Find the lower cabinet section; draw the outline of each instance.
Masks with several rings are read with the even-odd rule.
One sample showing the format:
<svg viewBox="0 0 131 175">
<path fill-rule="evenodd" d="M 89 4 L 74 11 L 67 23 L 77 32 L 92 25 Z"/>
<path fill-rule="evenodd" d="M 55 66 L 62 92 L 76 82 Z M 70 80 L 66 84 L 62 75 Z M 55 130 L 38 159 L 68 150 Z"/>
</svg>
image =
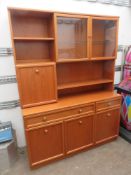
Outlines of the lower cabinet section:
<svg viewBox="0 0 131 175">
<path fill-rule="evenodd" d="M 120 109 L 118 108 L 119 109 L 114 109 L 103 112 L 96 114 L 95 121 L 95 143 L 98 144 L 108 140 L 114 138 L 118 136 L 119 123 L 120 119 Z"/>
<path fill-rule="evenodd" d="M 95 105 L 96 103 L 83 104 L 81 109 L 80 106 L 70 108 L 64 108 L 60 111 L 56 110 L 48 113 L 45 112 L 37 114 L 37 116 L 33 115 L 28 116 L 24 119 L 26 132 L 26 137 L 27 141 L 28 151 L 30 162 L 30 167 L 35 167 L 39 165 L 46 164 L 53 160 L 66 157 L 67 156 L 93 146 L 104 143 L 117 137 L 119 132 L 120 110 L 120 97 L 118 100 L 112 99 L 104 102 L 100 100 L 99 104 L 103 104 L 98 106 L 98 111 Z M 117 101 L 117 105 L 113 106 L 111 105 L 103 110 L 103 106 L 113 100 L 115 100 L 115 105 Z M 46 120 L 42 120 L 45 118 L 46 116 Z"/>
<path fill-rule="evenodd" d="M 79 150 L 81 150 L 90 146 L 93 145 L 93 122 L 94 116 L 92 115 L 88 116 L 80 117 L 76 119 L 75 118 L 66 120 L 65 123 L 65 137 L 66 149 L 66 153 L 69 154 L 75 152 Z"/>
<path fill-rule="evenodd" d="M 53 124 L 51 124 L 46 126 L 34 128 L 30 129 L 26 131 L 28 146 L 29 155 L 30 159 L 31 166 L 39 165 L 40 164 L 55 159 L 64 155 L 64 151 L 63 136 L 63 123 L 61 122 Z"/>
</svg>

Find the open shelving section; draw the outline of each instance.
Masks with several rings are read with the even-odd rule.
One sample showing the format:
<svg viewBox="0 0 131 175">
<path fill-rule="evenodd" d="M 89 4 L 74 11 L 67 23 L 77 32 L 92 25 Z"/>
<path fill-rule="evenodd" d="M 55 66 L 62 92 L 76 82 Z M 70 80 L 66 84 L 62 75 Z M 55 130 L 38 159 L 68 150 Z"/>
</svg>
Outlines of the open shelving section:
<svg viewBox="0 0 131 175">
<path fill-rule="evenodd" d="M 80 62 L 76 62 L 60 64 L 57 65 L 57 78 L 58 90 L 58 94 L 64 91 L 65 90 L 64 94 L 66 94 L 66 90 L 69 89 L 70 89 L 73 94 L 73 92 L 77 93 L 79 92 L 79 88 L 81 88 L 81 92 L 86 90 L 84 89 L 87 88 L 87 92 L 88 92 L 88 88 L 90 85 L 90 90 L 96 88 L 97 90 L 99 85 L 99 89 L 102 89 L 104 84 L 104 88 L 109 86 L 110 88 L 111 91 L 113 87 L 113 77 L 114 75 L 111 68 L 109 71 L 108 66 L 109 66 L 113 68 L 114 64 L 114 61 L 106 60 L 108 61 L 104 61 L 100 60 L 102 61 L 96 61 Z M 94 70 L 96 71 L 94 74 Z M 76 75 L 77 73 L 77 77 Z M 78 92 L 77 90 L 78 88 Z"/>
<path fill-rule="evenodd" d="M 12 25 L 12 36 L 15 53 L 15 56 L 16 64 L 24 63 L 34 60 L 38 61 L 43 59 L 43 62 L 51 61 L 55 61 L 55 47 L 54 43 L 55 39 L 54 30 L 54 24 L 53 13 L 48 13 L 33 11 L 19 10 L 15 9 L 17 10 L 11 10 L 10 16 Z"/>
</svg>

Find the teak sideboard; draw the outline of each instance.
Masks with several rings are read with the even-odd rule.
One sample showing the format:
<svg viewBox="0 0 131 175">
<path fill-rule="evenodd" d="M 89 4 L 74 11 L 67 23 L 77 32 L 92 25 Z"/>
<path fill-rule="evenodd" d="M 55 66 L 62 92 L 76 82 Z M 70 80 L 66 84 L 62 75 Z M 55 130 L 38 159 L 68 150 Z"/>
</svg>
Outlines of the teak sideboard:
<svg viewBox="0 0 131 175">
<path fill-rule="evenodd" d="M 113 89 L 114 79 L 114 67 L 117 50 L 118 30 L 118 17 L 92 15 L 41 11 L 25 9 L 9 8 L 9 17 L 16 70 L 20 98 L 23 115 L 28 152 L 30 164 L 32 168 L 48 163 L 52 161 L 66 157 L 80 151 L 88 149 L 95 146 L 117 138 L 119 131 L 121 96 L 114 93 Z"/>
</svg>

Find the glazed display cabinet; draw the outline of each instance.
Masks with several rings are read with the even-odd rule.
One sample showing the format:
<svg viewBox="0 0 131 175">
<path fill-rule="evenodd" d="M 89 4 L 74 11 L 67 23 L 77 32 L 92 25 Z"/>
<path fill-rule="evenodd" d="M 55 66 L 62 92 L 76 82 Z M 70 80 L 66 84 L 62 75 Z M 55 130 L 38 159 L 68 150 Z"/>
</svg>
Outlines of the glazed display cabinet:
<svg viewBox="0 0 131 175">
<path fill-rule="evenodd" d="M 42 11 L 25 9 L 9 8 L 9 18 L 16 70 L 19 93 L 25 129 L 29 161 L 32 168 L 45 164 L 55 160 L 63 158 L 76 153 L 110 141 L 118 137 L 119 129 L 120 114 L 121 96 L 114 93 L 113 89 L 114 81 L 114 67 L 117 50 L 118 32 L 118 24 L 119 18 L 114 16 L 103 16 L 84 14 L 63 13 L 46 11 Z"/>
</svg>

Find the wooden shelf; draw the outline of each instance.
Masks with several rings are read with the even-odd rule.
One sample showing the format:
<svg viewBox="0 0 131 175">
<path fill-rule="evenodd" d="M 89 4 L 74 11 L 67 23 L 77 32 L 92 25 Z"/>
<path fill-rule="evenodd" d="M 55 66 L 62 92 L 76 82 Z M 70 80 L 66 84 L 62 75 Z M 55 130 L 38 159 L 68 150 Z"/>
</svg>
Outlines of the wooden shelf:
<svg viewBox="0 0 131 175">
<path fill-rule="evenodd" d="M 46 64 L 51 64 L 55 62 L 48 60 L 50 59 L 39 59 L 37 60 L 33 59 L 35 60 L 31 59 L 26 60 L 22 59 L 24 60 L 17 60 L 16 63 L 16 67 L 24 67 L 22 66 L 26 67 L 25 66 L 37 65 Z"/>
<path fill-rule="evenodd" d="M 34 40 L 35 41 L 39 40 L 37 41 L 53 41 L 55 39 L 51 37 L 15 37 L 12 39 L 16 40 L 20 40 L 29 41 L 27 40 L 32 41 Z"/>
<path fill-rule="evenodd" d="M 53 65 L 56 63 L 54 62 L 35 62 L 37 63 L 33 63 L 23 64 L 25 63 L 21 64 L 16 64 L 17 69 L 18 68 L 25 67 L 31 67 L 40 66 Z"/>
<path fill-rule="evenodd" d="M 60 59 L 56 62 L 61 63 L 65 63 L 72 62 L 76 62 L 89 61 L 89 59 L 88 58 L 84 58 L 74 59 L 67 59 L 61 58 L 63 59 Z"/>
<path fill-rule="evenodd" d="M 100 84 L 111 83 L 113 82 L 113 80 L 107 79 L 102 79 L 98 80 L 95 80 L 82 82 L 78 82 L 68 83 L 60 85 L 58 85 L 58 90 L 66 89 L 80 87 L 94 85 Z"/>
<path fill-rule="evenodd" d="M 116 58 L 114 57 L 98 57 L 94 58 L 89 59 L 93 61 L 106 60 L 114 60 Z"/>
</svg>

